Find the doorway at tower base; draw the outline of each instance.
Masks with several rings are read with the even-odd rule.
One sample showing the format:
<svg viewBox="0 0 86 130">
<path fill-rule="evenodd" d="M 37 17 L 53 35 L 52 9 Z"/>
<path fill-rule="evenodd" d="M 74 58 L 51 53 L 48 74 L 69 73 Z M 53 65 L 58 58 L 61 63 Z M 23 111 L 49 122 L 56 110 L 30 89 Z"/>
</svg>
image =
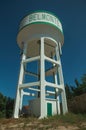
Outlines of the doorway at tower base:
<svg viewBox="0 0 86 130">
<path fill-rule="evenodd" d="M 35 98 L 37 99 L 30 100 L 29 103 L 29 115 L 34 116 L 39 118 L 41 114 L 40 112 L 41 110 L 40 106 L 41 106 L 40 102 L 40 98 Z M 45 117 L 52 116 L 57 114 L 57 101 L 52 100 L 54 101 L 49 100 L 51 99 L 46 99 L 45 102 Z"/>
</svg>

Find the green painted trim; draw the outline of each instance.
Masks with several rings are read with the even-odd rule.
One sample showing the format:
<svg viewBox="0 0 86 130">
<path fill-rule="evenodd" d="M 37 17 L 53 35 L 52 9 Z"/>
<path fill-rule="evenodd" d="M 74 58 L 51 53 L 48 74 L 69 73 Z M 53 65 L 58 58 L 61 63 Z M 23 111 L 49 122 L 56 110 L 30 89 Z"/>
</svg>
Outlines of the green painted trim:
<svg viewBox="0 0 86 130">
<path fill-rule="evenodd" d="M 41 12 L 48 13 L 55 16 L 56 17 L 57 17 L 56 14 L 46 10 L 35 10 L 37 11 L 32 11 L 28 14 L 31 14 Z"/>
<path fill-rule="evenodd" d="M 59 21 L 61 23 L 58 17 L 53 13 L 49 11 L 43 10 L 38 10 L 36 11 L 32 11 L 24 16 L 24 17 L 21 18 L 20 22 L 26 17 L 32 14 L 37 13 L 44 13 L 42 12 L 47 13 L 56 17 Z"/>
<path fill-rule="evenodd" d="M 36 10 L 38 11 L 33 11 L 27 15 L 27 16 L 34 13 L 44 13 L 42 12 L 50 14 L 54 16 L 60 21 L 58 17 L 57 18 L 56 14 L 49 11 L 43 10 Z"/>
<path fill-rule="evenodd" d="M 28 24 L 24 26 L 20 29 L 19 28 L 19 32 L 24 28 L 27 26 L 34 24 L 46 24 L 51 25 L 55 27 L 64 35 L 63 33 L 63 29 L 62 31 L 55 25 L 51 23 L 45 22 L 41 21 L 43 22 L 35 22 Z"/>
<path fill-rule="evenodd" d="M 47 116 L 52 116 L 52 103 L 47 103 Z"/>
</svg>

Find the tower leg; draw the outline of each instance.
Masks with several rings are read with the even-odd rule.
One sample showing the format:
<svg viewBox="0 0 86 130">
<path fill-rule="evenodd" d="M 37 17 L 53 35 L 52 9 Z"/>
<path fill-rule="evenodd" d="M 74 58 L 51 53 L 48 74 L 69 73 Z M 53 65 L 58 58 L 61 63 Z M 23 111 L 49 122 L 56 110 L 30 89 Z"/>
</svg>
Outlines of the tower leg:
<svg viewBox="0 0 86 130">
<path fill-rule="evenodd" d="M 58 90 L 59 89 L 55 88 L 55 93 L 56 105 L 57 113 L 59 116 L 61 112 L 60 109 L 60 100 L 58 94 L 57 96 Z M 54 79 L 55 84 L 58 85 L 57 76 L 57 74 L 55 73 L 53 73 Z M 55 61 L 55 57 L 53 56 L 52 57 Z M 57 58 L 57 60 L 58 60 L 58 59 Z M 53 65 L 54 67 L 54 64 Z"/>
<path fill-rule="evenodd" d="M 15 104 L 14 108 L 14 112 L 13 116 L 14 118 L 18 118 L 19 116 L 19 109 L 20 97 L 20 92 L 18 88 L 17 92 Z"/>
<path fill-rule="evenodd" d="M 22 58 L 20 70 L 19 78 L 17 90 L 15 104 L 14 108 L 14 112 L 13 116 L 14 118 L 18 118 L 19 116 L 20 109 L 21 99 L 21 91 L 23 91 L 19 89 L 19 85 L 23 83 L 24 73 L 24 69 L 23 62 L 22 61 L 26 59 L 26 54 L 25 56 L 26 50 L 26 46 L 24 46 L 24 52 L 22 56 Z M 23 97 L 22 96 L 22 98 L 23 98 Z"/>
<path fill-rule="evenodd" d="M 40 48 L 41 46 L 40 51 L 40 117 L 38 118 L 44 118 L 46 116 L 45 113 L 45 108 L 46 110 L 45 105 L 45 70 L 44 57 L 44 38 L 41 38 L 41 41 Z"/>
<path fill-rule="evenodd" d="M 58 95 L 56 94 L 56 97 L 57 101 L 56 102 L 57 112 L 59 116 L 61 114 L 60 107 L 60 100 Z M 57 75 L 55 74 L 54 76 L 55 80 L 55 84 L 59 84 L 57 82 Z M 58 93 L 58 89 L 56 89 L 56 92 L 57 93 Z"/>
<path fill-rule="evenodd" d="M 22 111 L 22 107 L 23 99 L 23 90 L 20 90 L 21 95 L 19 96 L 21 97 L 20 100 L 20 109 L 19 107 L 20 113 Z"/>
<path fill-rule="evenodd" d="M 62 108 L 63 114 L 67 113 L 68 112 L 67 103 L 65 89 L 64 84 L 62 71 L 62 67 L 60 66 L 58 69 L 59 76 L 60 84 L 64 85 L 63 86 L 63 91 L 61 92 L 62 102 Z"/>
<path fill-rule="evenodd" d="M 58 72 L 59 80 L 60 85 L 63 85 L 63 91 L 61 92 L 62 102 L 62 108 L 63 114 L 67 113 L 68 112 L 67 103 L 65 90 L 64 83 L 63 75 L 62 70 L 61 62 L 60 57 L 60 53 L 59 46 L 57 44 L 56 51 L 56 56 L 58 61 L 59 59 L 60 65 L 58 68 Z"/>
</svg>

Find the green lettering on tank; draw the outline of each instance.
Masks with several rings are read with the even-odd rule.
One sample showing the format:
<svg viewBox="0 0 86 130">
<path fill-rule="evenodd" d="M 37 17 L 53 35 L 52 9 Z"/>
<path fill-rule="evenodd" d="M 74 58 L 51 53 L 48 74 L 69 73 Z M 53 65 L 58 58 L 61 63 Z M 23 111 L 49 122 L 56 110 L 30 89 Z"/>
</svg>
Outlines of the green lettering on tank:
<svg viewBox="0 0 86 130">
<path fill-rule="evenodd" d="M 42 12 L 42 19 L 45 20 L 46 18 L 46 14 L 43 14 Z"/>
<path fill-rule="evenodd" d="M 29 21 L 31 24 L 32 20 L 32 15 L 30 15 L 29 17 Z"/>
<path fill-rule="evenodd" d="M 47 19 L 45 20 L 50 21 L 49 19 L 49 15 L 47 13 L 46 18 Z"/>
<path fill-rule="evenodd" d="M 32 14 L 32 21 L 35 21 L 36 19 L 36 18 L 35 14 Z"/>
<path fill-rule="evenodd" d="M 50 16 L 50 20 L 53 24 L 54 22 L 54 17 Z"/>
<path fill-rule="evenodd" d="M 37 20 L 41 20 L 42 19 L 41 16 L 42 15 L 36 14 L 36 16 Z"/>
</svg>

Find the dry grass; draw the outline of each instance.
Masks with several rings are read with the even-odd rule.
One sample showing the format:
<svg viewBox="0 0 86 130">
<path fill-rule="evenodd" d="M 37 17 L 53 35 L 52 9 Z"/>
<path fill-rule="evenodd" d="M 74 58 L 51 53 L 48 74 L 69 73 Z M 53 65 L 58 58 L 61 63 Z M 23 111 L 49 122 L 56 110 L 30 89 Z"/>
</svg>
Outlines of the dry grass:
<svg viewBox="0 0 86 130">
<path fill-rule="evenodd" d="M 32 118 L 32 117 L 27 118 L 11 119 L 0 119 L 0 130 L 86 130 L 86 115 L 77 114 L 77 115 L 70 113 L 67 114 L 63 116 L 64 115 L 56 116 L 58 115 L 51 117 L 40 120 L 36 118 Z"/>
</svg>

